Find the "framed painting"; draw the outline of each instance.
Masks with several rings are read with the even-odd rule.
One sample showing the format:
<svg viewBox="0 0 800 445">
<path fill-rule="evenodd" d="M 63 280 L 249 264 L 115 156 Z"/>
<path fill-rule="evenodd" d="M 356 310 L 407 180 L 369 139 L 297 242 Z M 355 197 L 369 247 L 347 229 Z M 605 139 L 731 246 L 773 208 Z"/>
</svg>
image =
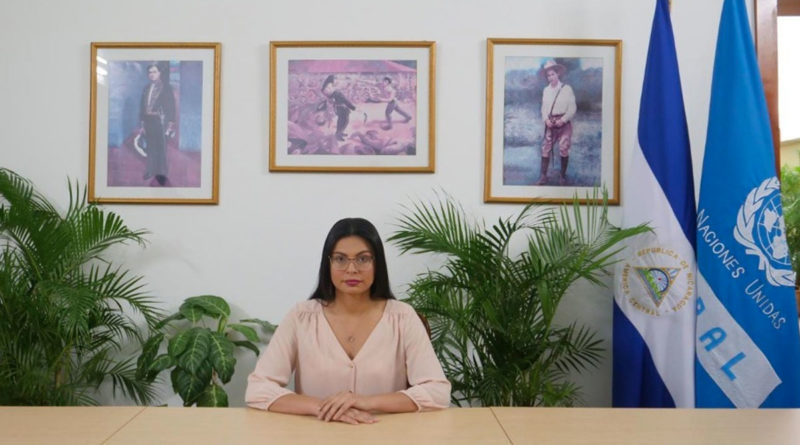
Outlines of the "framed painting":
<svg viewBox="0 0 800 445">
<path fill-rule="evenodd" d="M 608 204 L 619 205 L 619 136 L 621 57 L 621 40 L 546 40 L 489 38 L 487 42 L 486 142 L 484 202 L 535 202 L 556 204 L 570 202 L 576 196 L 591 196 L 593 188 L 602 187 L 608 191 Z"/>
<path fill-rule="evenodd" d="M 313 42 L 283 41 L 270 43 L 270 146 L 269 171 L 311 172 L 434 172 L 435 122 L 434 116 L 435 42 Z"/>
<path fill-rule="evenodd" d="M 91 79 L 90 116 L 89 197 L 90 202 L 116 203 L 218 204 L 220 51 L 220 43 L 104 43 L 92 42 L 91 47 L 90 75 Z"/>
</svg>

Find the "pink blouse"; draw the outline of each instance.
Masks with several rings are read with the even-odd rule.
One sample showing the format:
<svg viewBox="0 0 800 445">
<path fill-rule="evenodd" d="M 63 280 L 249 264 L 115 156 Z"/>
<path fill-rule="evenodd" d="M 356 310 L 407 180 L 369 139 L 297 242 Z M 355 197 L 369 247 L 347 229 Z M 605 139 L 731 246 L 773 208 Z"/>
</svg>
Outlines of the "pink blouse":
<svg viewBox="0 0 800 445">
<path fill-rule="evenodd" d="M 266 410 L 277 398 L 293 392 L 286 388 L 294 371 L 296 393 L 323 399 L 338 392 L 349 390 L 358 395 L 373 395 L 400 391 L 414 401 L 419 411 L 445 408 L 449 405 L 451 385 L 445 377 L 422 322 L 412 307 L 406 303 L 390 299 L 386 304 L 383 315 L 355 357 L 352 361 L 337 339 L 323 313 L 322 304 L 317 300 L 309 300 L 298 303 L 282 321 L 258 361 L 254 371 L 249 377 L 245 400 L 250 407 Z"/>
</svg>

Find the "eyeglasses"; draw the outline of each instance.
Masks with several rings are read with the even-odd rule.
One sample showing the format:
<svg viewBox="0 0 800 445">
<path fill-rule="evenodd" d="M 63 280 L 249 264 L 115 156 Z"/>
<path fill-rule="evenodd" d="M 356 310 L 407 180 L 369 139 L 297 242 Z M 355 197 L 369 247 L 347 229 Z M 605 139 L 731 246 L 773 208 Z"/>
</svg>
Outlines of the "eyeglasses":
<svg viewBox="0 0 800 445">
<path fill-rule="evenodd" d="M 352 262 L 357 270 L 366 270 L 372 267 L 374 259 L 371 255 L 360 255 L 355 258 L 349 258 L 344 255 L 336 254 L 329 257 L 333 269 L 340 270 L 346 270 L 351 262 Z"/>
</svg>

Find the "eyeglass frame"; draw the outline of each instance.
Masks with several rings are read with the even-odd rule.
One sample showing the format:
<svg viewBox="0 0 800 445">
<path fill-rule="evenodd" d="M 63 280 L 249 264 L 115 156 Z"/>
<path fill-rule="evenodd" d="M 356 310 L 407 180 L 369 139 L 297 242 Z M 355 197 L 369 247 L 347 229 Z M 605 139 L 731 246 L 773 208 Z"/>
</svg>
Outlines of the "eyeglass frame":
<svg viewBox="0 0 800 445">
<path fill-rule="evenodd" d="M 368 270 L 374 266 L 375 259 L 374 255 L 365 253 L 352 258 L 348 257 L 345 255 L 336 253 L 328 257 L 331 269 L 339 271 L 344 271 L 348 269 L 350 264 L 353 264 L 356 270 L 361 271 Z M 342 267 L 335 262 L 334 257 L 340 257 L 348 262 Z M 358 261 L 363 258 L 367 258 L 370 259 L 361 266 Z"/>
</svg>

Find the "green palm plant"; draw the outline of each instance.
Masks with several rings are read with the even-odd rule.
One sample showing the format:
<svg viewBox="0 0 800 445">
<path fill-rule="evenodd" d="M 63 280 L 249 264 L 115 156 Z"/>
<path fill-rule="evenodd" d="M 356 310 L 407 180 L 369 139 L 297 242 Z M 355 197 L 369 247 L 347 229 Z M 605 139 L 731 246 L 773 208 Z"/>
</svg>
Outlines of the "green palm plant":
<svg viewBox="0 0 800 445">
<path fill-rule="evenodd" d="M 580 400 L 580 388 L 568 379 L 570 371 L 580 372 L 599 365 L 602 349 L 601 341 L 591 330 L 576 323 L 561 327 L 554 322 L 555 313 L 567 289 L 580 278 L 598 284 L 620 249 L 619 241 L 647 230 L 646 225 L 621 230 L 608 223 L 606 200 L 595 195 L 591 204 L 582 208 L 575 199 L 573 206 L 562 206 L 557 210 L 527 206 L 514 217 L 501 218 L 488 229 L 483 222 L 471 222 L 461 206 L 448 197 L 431 204 L 416 203 L 399 219 L 397 231 L 389 238 L 402 252 L 442 254 L 445 260 L 441 268 L 422 273 L 410 284 L 408 302 L 429 319 L 432 330 L 432 342 L 446 374 L 453 386 L 452 400 L 457 406 L 477 404 L 485 406 L 572 406 Z M 514 237 L 525 237 L 524 247 L 519 254 L 511 254 Z"/>
<path fill-rule="evenodd" d="M 70 183 L 69 206 L 63 215 L 26 179 L 7 169 L 0 169 L 0 322 L 0 405 L 97 405 L 94 393 L 101 384 L 110 381 L 115 395 L 118 390 L 138 403 L 149 403 L 155 394 L 151 384 L 135 377 L 136 365 L 132 358 L 124 358 L 120 352 L 132 340 L 141 340 L 140 329 L 128 312 L 133 312 L 151 326 L 155 324 L 158 314 L 151 299 L 142 290 L 141 278 L 111 263 L 103 254 L 111 247 L 130 242 L 144 244 L 144 230 L 130 230 L 119 216 L 86 202 L 86 190 Z"/>
</svg>

